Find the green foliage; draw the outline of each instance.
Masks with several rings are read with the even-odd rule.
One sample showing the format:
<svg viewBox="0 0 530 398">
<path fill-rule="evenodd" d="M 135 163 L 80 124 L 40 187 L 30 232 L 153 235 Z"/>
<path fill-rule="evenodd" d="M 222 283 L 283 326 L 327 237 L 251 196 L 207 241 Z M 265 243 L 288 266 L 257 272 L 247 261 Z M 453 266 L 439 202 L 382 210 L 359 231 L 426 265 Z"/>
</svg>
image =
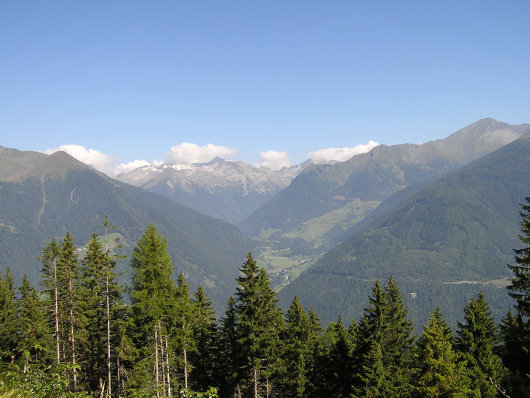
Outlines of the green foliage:
<svg viewBox="0 0 530 398">
<path fill-rule="evenodd" d="M 490 379 L 499 385 L 504 378 L 505 372 L 501 364 L 500 359 L 494 352 L 495 347 L 499 342 L 499 332 L 483 293 L 481 291 L 477 298 L 472 298 L 464 309 L 464 323 L 458 323 L 457 337 L 455 346 L 463 355 L 463 359 L 467 361 L 467 366 L 470 372 L 472 386 L 479 389 L 482 397 L 493 397 L 497 396 L 497 391 L 494 385 L 490 381 Z"/>
<path fill-rule="evenodd" d="M 281 343 L 280 345 L 279 334 L 283 326 L 282 313 L 278 306 L 274 291 L 270 287 L 270 280 L 265 270 L 258 267 L 250 252 L 245 262 L 239 269 L 241 274 L 237 280 L 238 288 L 236 295 L 236 353 L 240 370 L 239 377 L 243 391 L 257 390 L 272 385 L 279 369 Z"/>
<path fill-rule="evenodd" d="M 202 388 L 205 386 L 219 386 L 221 381 L 220 375 L 222 371 L 220 367 L 219 349 L 220 339 L 214 312 L 211 301 L 201 286 L 194 294 L 194 308 L 193 331 L 192 336 L 195 341 L 195 350 L 191 352 L 190 360 L 192 364 L 193 368 L 192 378 L 194 382 L 195 389 Z"/>
<path fill-rule="evenodd" d="M 19 332 L 18 305 L 15 297 L 14 282 L 13 276 L 8 268 L 4 277 L 0 276 L 0 360 L 9 361 L 19 344 Z"/>
<path fill-rule="evenodd" d="M 414 316 L 415 323 L 421 324 L 427 320 L 429 311 L 435 306 L 441 306 L 452 324 L 457 320 L 457 308 L 462 308 L 472 295 L 486 289 L 494 313 L 499 317 L 509 308 L 509 298 L 506 293 L 494 293 L 494 281 L 507 281 L 509 277 L 508 269 L 502 265 L 509 261 L 517 241 L 517 203 L 524 197 L 530 183 L 530 156 L 530 137 L 524 137 L 458 170 L 412 195 L 321 258 L 316 264 L 280 292 L 279 296 L 286 307 L 292 296 L 297 295 L 305 306 L 314 305 L 323 318 L 329 321 L 336 318 L 337 314 L 357 316 L 364 303 L 364 298 L 373 281 L 393 275 L 405 292 L 417 292 L 416 306 L 420 316 Z"/>
<path fill-rule="evenodd" d="M 503 321 L 502 328 L 504 340 L 502 355 L 504 363 L 512 372 L 509 378 L 509 384 L 513 395 L 517 397 L 526 395 L 530 386 L 530 196 L 528 196 L 525 203 L 520 204 L 521 228 L 520 241 L 526 246 L 515 250 L 515 265 L 509 265 L 509 268 L 514 274 L 508 287 L 510 296 L 515 299 L 516 316 L 511 311 Z"/>
<path fill-rule="evenodd" d="M 443 319 L 438 308 L 432 314 L 417 343 L 417 351 L 415 361 L 414 377 L 415 383 L 414 387 L 416 397 L 479 397 L 481 393 L 476 389 L 472 389 L 470 380 L 464 364 L 458 354 L 453 348 L 453 335 L 447 324 Z"/>
</svg>

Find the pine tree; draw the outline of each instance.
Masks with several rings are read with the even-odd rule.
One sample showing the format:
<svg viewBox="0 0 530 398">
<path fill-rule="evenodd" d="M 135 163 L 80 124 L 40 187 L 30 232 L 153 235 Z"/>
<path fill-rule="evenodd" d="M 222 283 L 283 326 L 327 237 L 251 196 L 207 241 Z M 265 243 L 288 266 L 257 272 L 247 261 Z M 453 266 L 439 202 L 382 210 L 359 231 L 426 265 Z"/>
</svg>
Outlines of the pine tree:
<svg viewBox="0 0 530 398">
<path fill-rule="evenodd" d="M 86 255 L 82 261 L 81 275 L 82 303 L 83 314 L 86 321 L 86 333 L 83 346 L 83 366 L 84 372 L 88 385 L 90 391 L 101 391 L 107 378 L 107 368 L 101 365 L 106 363 L 107 353 L 106 346 L 107 322 L 105 288 L 106 272 L 105 268 L 106 258 L 97 234 L 93 233 L 88 243 Z"/>
<path fill-rule="evenodd" d="M 186 391 L 189 387 L 189 376 L 192 369 L 189 359 L 189 354 L 196 350 L 196 343 L 193 335 L 195 318 L 196 315 L 194 306 L 190 297 L 189 286 L 184 275 L 181 272 L 178 277 L 175 295 L 175 311 L 173 314 L 173 335 L 175 339 L 175 351 L 180 353 L 178 361 L 181 375 L 182 385 Z"/>
<path fill-rule="evenodd" d="M 238 383 L 240 382 L 239 369 L 239 361 L 237 342 L 237 320 L 236 305 L 234 297 L 230 296 L 227 302 L 225 316 L 221 319 L 220 338 L 220 361 L 223 365 L 220 370 L 222 374 L 222 382 L 220 386 L 220 390 L 221 396 L 226 397 L 231 396 L 235 398 L 239 397 L 240 387 Z"/>
<path fill-rule="evenodd" d="M 132 314 L 134 325 L 134 334 L 133 339 L 137 352 L 138 357 L 134 366 L 134 376 L 129 379 L 130 388 L 143 388 L 157 396 L 171 394 L 171 373 L 168 367 L 170 355 L 168 351 L 167 338 L 172 319 L 175 313 L 175 288 L 171 277 L 173 270 L 171 259 L 167 251 L 167 240 L 159 234 L 154 225 L 150 224 L 138 242 L 132 253 L 131 266 L 133 270 L 132 283 L 132 288 L 130 292 Z"/>
<path fill-rule="evenodd" d="M 525 203 L 521 203 L 521 233 L 518 237 L 525 246 L 515 250 L 515 265 L 509 265 L 510 270 L 514 273 L 511 283 L 508 287 L 510 296 L 514 298 L 516 302 L 515 307 L 517 313 L 515 317 L 516 323 L 510 325 L 510 328 L 504 328 L 504 337 L 510 341 L 512 355 L 503 356 L 503 361 L 506 366 L 512 373 L 512 379 L 511 384 L 517 386 L 517 389 L 525 389 L 530 390 L 530 196 L 528 196 Z M 509 337 L 506 332 L 511 334 Z"/>
<path fill-rule="evenodd" d="M 403 298 L 394 279 L 390 277 L 384 289 L 383 289 L 377 280 L 369 298 L 369 306 L 365 310 L 357 328 L 358 342 L 354 351 L 355 371 L 356 376 L 354 382 L 356 394 L 360 396 L 367 395 L 371 396 L 398 397 L 410 395 L 410 373 L 413 339 L 412 335 L 413 327 L 404 304 Z"/>
<path fill-rule="evenodd" d="M 307 396 L 307 387 L 312 360 L 311 329 L 309 319 L 304 309 L 296 296 L 295 296 L 285 316 L 285 328 L 282 337 L 284 348 L 284 354 L 285 368 L 289 370 L 283 379 L 282 386 L 282 396 L 290 398 Z"/>
<path fill-rule="evenodd" d="M 408 312 L 405 307 L 403 297 L 394 279 L 390 276 L 385 287 L 386 305 L 386 314 L 387 318 L 386 323 L 383 328 L 382 339 L 383 364 L 386 370 L 387 378 L 384 385 L 383 393 L 385 397 L 402 397 L 410 395 L 410 383 L 412 360 L 412 355 L 414 339 L 413 332 L 413 325 L 409 318 Z"/>
<path fill-rule="evenodd" d="M 18 304 L 16 300 L 16 294 L 14 288 L 14 279 L 12 274 L 8 268 L 3 279 L 0 273 L 0 361 L 8 363 L 12 362 L 18 353 L 17 349 L 20 339 L 20 327 L 18 315 Z"/>
<path fill-rule="evenodd" d="M 355 340 L 352 340 L 352 334 L 343 325 L 342 317 L 340 315 L 336 323 L 331 323 L 326 329 L 324 334 L 325 340 L 325 349 L 323 361 L 321 365 L 323 381 L 320 392 L 324 396 L 340 398 L 345 397 L 350 397 L 353 391 L 353 350 L 355 346 Z"/>
<path fill-rule="evenodd" d="M 275 378 L 279 367 L 280 355 L 280 346 L 279 333 L 282 328 L 282 312 L 278 306 L 274 291 L 270 288 L 270 280 L 265 270 L 258 267 L 251 254 L 249 253 L 245 262 L 240 268 L 241 275 L 237 278 L 238 288 L 236 295 L 237 333 L 237 350 L 240 361 L 240 367 L 242 379 L 242 386 L 245 391 L 245 396 L 260 397 L 262 392 L 268 397 L 274 389 Z"/>
<path fill-rule="evenodd" d="M 308 314 L 308 325 L 309 329 L 308 342 L 309 351 L 310 355 L 306 363 L 307 375 L 307 380 L 305 388 L 307 398 L 308 397 L 321 397 L 321 387 L 323 381 L 322 374 L 320 367 L 324 353 L 324 340 L 322 334 L 321 321 L 312 306 Z M 349 329 L 348 333 L 351 339 L 352 334 Z"/>
<path fill-rule="evenodd" d="M 195 341 L 195 350 L 191 352 L 190 358 L 193 368 L 194 389 L 201 391 L 206 391 L 209 387 L 218 386 L 220 383 L 218 360 L 219 352 L 219 335 L 213 307 L 210 299 L 201 286 L 198 289 L 194 294 L 193 302 L 195 311 L 193 325 L 193 337 Z"/>
<path fill-rule="evenodd" d="M 59 282 L 58 267 L 58 262 L 60 255 L 60 247 L 54 239 L 43 249 L 43 254 L 39 259 L 42 261 L 43 267 L 41 272 L 44 291 L 47 295 L 47 299 L 45 299 L 45 305 L 53 326 L 53 330 L 55 343 L 55 356 L 57 364 L 61 363 L 62 353 L 61 349 L 64 345 L 62 338 L 64 332 L 62 329 L 63 324 L 61 316 L 60 305 L 60 296 L 59 292 L 64 288 Z"/>
<path fill-rule="evenodd" d="M 521 230 L 522 234 L 518 236 L 522 243 L 527 246 L 515 250 L 515 259 L 516 265 L 509 265 L 510 270 L 514 273 L 511 283 L 508 287 L 510 294 L 516 301 L 516 308 L 523 318 L 530 318 L 530 195 L 526 199 L 527 204 L 522 203 L 521 208 L 520 215 L 522 219 L 521 224 Z M 528 327 L 528 320 L 526 324 Z"/>
<path fill-rule="evenodd" d="M 471 389 L 467 371 L 458 354 L 453 348 L 454 338 L 450 329 L 442 317 L 440 310 L 437 308 L 432 314 L 417 343 L 417 352 L 415 360 L 414 378 L 415 382 L 415 396 L 422 397 L 480 397 L 479 391 Z"/>
<path fill-rule="evenodd" d="M 80 276 L 77 249 L 73 238 L 68 231 L 60 247 L 60 255 L 57 264 L 57 270 L 58 285 L 63 287 L 59 289 L 59 300 L 62 304 L 59 305 L 59 310 L 63 310 L 59 317 L 62 318 L 64 323 L 63 332 L 67 337 L 67 344 L 65 344 L 63 351 L 65 358 L 68 358 L 71 368 L 71 390 L 77 391 L 78 367 L 78 341 L 77 337 L 83 334 L 82 329 L 83 321 L 81 312 L 79 310 L 80 297 L 79 280 Z"/>
<path fill-rule="evenodd" d="M 527 365 L 527 352 L 521 352 L 521 347 L 523 347 L 529 336 L 525 333 L 524 322 L 520 314 L 515 314 L 511 308 L 509 313 L 503 318 L 500 325 L 502 338 L 502 344 L 499 351 L 503 363 L 510 371 L 506 378 L 506 383 L 508 387 L 509 393 L 512 398 L 523 397 L 528 397 L 528 378 L 523 371 Z"/>
<path fill-rule="evenodd" d="M 467 362 L 467 366 L 470 371 L 470 376 L 472 380 L 472 385 L 479 388 L 482 397 L 493 397 L 497 396 L 497 390 L 492 383 L 500 384 L 504 375 L 504 373 L 499 357 L 493 353 L 495 347 L 499 341 L 499 335 L 496 324 L 486 301 L 484 295 L 481 291 L 477 298 L 473 298 L 469 301 L 464 310 L 464 323 L 458 322 L 458 326 L 456 342 L 456 348 L 462 353 L 464 358 Z"/>
<path fill-rule="evenodd" d="M 28 353 L 25 363 L 25 367 L 30 363 L 38 363 L 45 364 L 50 362 L 53 358 L 52 351 L 53 353 L 54 344 L 45 310 L 44 303 L 39 296 L 35 288 L 30 285 L 26 275 L 24 274 L 21 287 L 19 288 L 20 296 L 19 302 L 20 312 L 19 325 L 20 323 L 21 341 L 19 347 L 19 351 L 23 350 Z"/>
</svg>

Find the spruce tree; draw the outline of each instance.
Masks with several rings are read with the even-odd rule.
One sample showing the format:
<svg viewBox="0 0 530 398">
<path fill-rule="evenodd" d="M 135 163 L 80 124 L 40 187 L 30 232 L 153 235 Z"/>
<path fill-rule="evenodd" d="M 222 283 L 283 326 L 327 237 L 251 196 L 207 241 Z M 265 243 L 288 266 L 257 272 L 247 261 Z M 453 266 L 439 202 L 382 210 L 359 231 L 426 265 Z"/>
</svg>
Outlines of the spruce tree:
<svg viewBox="0 0 530 398">
<path fill-rule="evenodd" d="M 220 392 L 222 397 L 238 397 L 240 394 L 240 372 L 238 350 L 237 342 L 238 338 L 236 305 L 234 297 L 230 296 L 227 302 L 225 316 L 221 319 L 220 336 L 220 361 L 223 365 L 220 370 L 221 374 L 222 382 L 220 386 Z"/>
<path fill-rule="evenodd" d="M 137 352 L 137 358 L 134 365 L 134 374 L 129 380 L 129 387 L 133 389 L 141 388 L 157 396 L 171 394 L 172 388 L 171 372 L 169 368 L 171 355 L 168 351 L 167 337 L 175 310 L 175 288 L 171 277 L 173 270 L 171 259 L 167 251 L 167 240 L 159 234 L 155 226 L 150 224 L 138 242 L 132 253 L 131 266 L 133 271 L 132 282 L 132 288 L 130 292 L 131 304 L 131 310 L 134 324 L 133 339 Z"/>
<path fill-rule="evenodd" d="M 282 396 L 287 398 L 307 396 L 307 387 L 312 360 L 312 349 L 311 338 L 312 340 L 311 328 L 307 314 L 296 296 L 295 296 L 285 316 L 285 328 L 282 334 L 282 338 L 284 346 L 284 354 L 285 368 L 289 370 L 283 379 L 282 386 Z"/>
<path fill-rule="evenodd" d="M 62 302 L 60 292 L 65 288 L 59 281 L 58 261 L 60 256 L 60 247 L 54 238 L 43 250 L 42 256 L 38 258 L 42 261 L 43 266 L 41 271 L 42 285 L 46 294 L 45 304 L 53 331 L 55 343 L 55 354 L 56 364 L 61 363 L 62 353 L 62 348 L 65 345 L 62 339 L 64 335 L 62 317 Z"/>
<path fill-rule="evenodd" d="M 456 348 L 463 354 L 463 358 L 466 360 L 473 386 L 479 388 L 482 397 L 493 397 L 497 396 L 497 390 L 493 383 L 501 384 L 504 373 L 499 357 L 494 352 L 494 348 L 499 342 L 499 334 L 497 326 L 485 298 L 484 294 L 480 292 L 477 298 L 472 298 L 465 307 L 464 312 L 464 323 L 458 322 L 458 326 L 456 342 Z"/>
<path fill-rule="evenodd" d="M 270 396 L 275 389 L 275 379 L 278 373 L 281 353 L 279 333 L 282 328 L 282 313 L 277 304 L 276 295 L 270 286 L 270 280 L 265 270 L 258 267 L 250 252 L 245 262 L 239 269 L 241 275 L 237 278 L 238 288 L 236 295 L 237 332 L 237 353 L 240 360 L 240 373 L 245 396 L 256 398 L 263 395 Z"/>
<path fill-rule="evenodd" d="M 79 337 L 84 335 L 83 328 L 83 315 L 79 308 L 80 302 L 80 295 L 79 282 L 80 276 L 77 249 L 73 238 L 68 231 L 60 246 L 59 258 L 57 262 L 57 276 L 59 291 L 59 319 L 62 319 L 63 325 L 63 350 L 64 360 L 70 363 L 70 390 L 77 391 L 78 367 Z"/>
<path fill-rule="evenodd" d="M 323 381 L 322 374 L 320 367 L 324 353 L 324 340 L 322 334 L 321 320 L 316 313 L 313 306 L 311 308 L 308 314 L 309 335 L 308 336 L 308 344 L 310 355 L 306 363 L 307 375 L 307 380 L 305 388 L 307 398 L 308 397 L 317 397 L 321 396 L 320 389 Z M 349 333 L 351 337 L 350 330 Z"/>
<path fill-rule="evenodd" d="M 336 398 L 350 397 L 353 391 L 353 351 L 355 343 L 350 332 L 343 325 L 342 317 L 340 315 L 336 323 L 331 323 L 326 329 L 324 334 L 325 340 L 325 345 L 324 360 L 322 364 L 322 372 L 323 382 L 321 386 L 321 395 Z"/>
<path fill-rule="evenodd" d="M 83 258 L 81 272 L 82 303 L 81 304 L 86 322 L 86 334 L 83 345 L 83 366 L 84 372 L 88 385 L 90 391 L 98 391 L 103 390 L 103 386 L 107 379 L 107 370 L 105 365 L 107 356 L 106 343 L 106 330 L 107 322 L 105 288 L 106 271 L 105 268 L 106 258 L 97 234 L 93 233 L 88 243 L 86 256 Z"/>
<path fill-rule="evenodd" d="M 20 314 L 19 323 L 20 327 L 21 339 L 19 346 L 19 350 L 25 350 L 28 354 L 25 362 L 25 366 L 30 363 L 47 364 L 53 360 L 53 355 L 54 344 L 45 310 L 44 302 L 41 299 L 35 288 L 31 286 L 26 275 L 24 274 L 21 287 L 19 289 L 20 297 L 19 302 Z"/>
<path fill-rule="evenodd" d="M 438 307 L 431 315 L 428 324 L 424 326 L 422 334 L 417 342 L 417 351 L 415 359 L 414 379 L 414 396 L 421 397 L 480 397 L 480 391 L 472 389 L 467 370 L 462 362 L 457 351 L 453 349 L 454 338 L 450 329 L 444 320 Z"/>
<path fill-rule="evenodd" d="M 18 353 L 17 348 L 20 342 L 20 327 L 18 315 L 18 305 L 14 288 L 14 279 L 11 271 L 7 269 L 4 277 L 0 276 L 0 361 L 7 363 L 12 362 Z"/>
<path fill-rule="evenodd" d="M 193 333 L 196 314 L 194 304 L 190 298 L 189 285 L 186 280 L 184 274 L 180 273 L 177 280 L 177 284 L 174 297 L 175 303 L 174 311 L 172 315 L 172 335 L 174 338 L 174 348 L 178 358 L 180 378 L 182 387 L 186 390 L 190 387 L 190 374 L 192 367 L 189 359 L 189 355 L 196 350 L 196 344 Z"/>
<path fill-rule="evenodd" d="M 513 386 L 511 390 L 530 390 L 530 196 L 528 196 L 525 203 L 521 203 L 521 233 L 518 237 L 524 245 L 522 248 L 515 250 L 515 265 L 509 265 L 510 270 L 514 273 L 511 283 L 508 287 L 509 293 L 515 300 L 516 316 L 512 315 L 510 321 L 503 329 L 504 340 L 507 346 L 503 351 L 503 361 L 505 365 L 512 373 L 510 383 Z M 526 396 L 514 392 L 514 396 Z"/>
<path fill-rule="evenodd" d="M 194 306 L 193 335 L 195 342 L 195 349 L 191 353 L 190 358 L 193 368 L 192 378 L 194 381 L 194 389 L 201 391 L 205 391 L 210 387 L 219 386 L 220 382 L 219 372 L 220 373 L 218 361 L 219 361 L 219 335 L 213 307 L 210 299 L 201 286 L 198 289 L 194 294 L 193 302 Z"/>
</svg>

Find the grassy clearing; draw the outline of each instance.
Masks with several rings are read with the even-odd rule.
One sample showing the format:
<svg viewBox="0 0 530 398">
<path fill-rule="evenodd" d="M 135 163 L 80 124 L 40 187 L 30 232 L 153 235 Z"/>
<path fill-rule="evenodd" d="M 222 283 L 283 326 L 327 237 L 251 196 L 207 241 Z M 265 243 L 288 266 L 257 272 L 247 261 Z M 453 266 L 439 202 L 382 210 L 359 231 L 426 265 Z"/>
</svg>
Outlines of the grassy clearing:
<svg viewBox="0 0 530 398">
<path fill-rule="evenodd" d="M 308 220 L 293 230 L 286 234 L 289 238 L 301 238 L 308 242 L 312 242 L 315 248 L 319 247 L 330 238 L 329 234 L 334 230 L 339 233 L 351 227 L 363 219 L 369 213 L 375 209 L 381 203 L 378 201 L 362 201 L 357 199 L 344 206 L 318 217 Z"/>
</svg>

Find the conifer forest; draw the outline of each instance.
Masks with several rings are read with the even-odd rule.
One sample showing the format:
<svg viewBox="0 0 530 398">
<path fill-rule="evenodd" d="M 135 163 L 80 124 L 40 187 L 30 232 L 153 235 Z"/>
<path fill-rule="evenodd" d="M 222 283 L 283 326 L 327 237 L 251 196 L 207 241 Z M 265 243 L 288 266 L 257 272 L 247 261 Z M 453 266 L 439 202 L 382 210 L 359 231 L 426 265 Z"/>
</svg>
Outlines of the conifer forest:
<svg viewBox="0 0 530 398">
<path fill-rule="evenodd" d="M 103 236 L 93 234 L 82 256 L 69 233 L 60 240 L 53 239 L 43 249 L 40 258 L 42 268 L 40 286 L 32 286 L 26 276 L 17 287 L 9 270 L 0 276 L 0 397 L 224 397 L 228 398 L 319 397 L 529 397 L 530 390 L 530 195 L 521 206 L 521 246 L 514 249 L 514 261 L 508 266 L 514 275 L 508 289 L 514 305 L 498 325 L 494 320 L 485 295 L 481 293 L 471 299 L 462 310 L 463 316 L 453 331 L 438 308 L 433 308 L 430 318 L 419 334 L 415 335 L 402 294 L 392 276 L 373 284 L 368 305 L 360 318 L 346 325 L 341 318 L 324 326 L 314 309 L 305 310 L 295 296 L 285 314 L 279 306 L 267 272 L 257 264 L 250 252 L 239 268 L 237 287 L 228 301 L 224 314 L 217 314 L 203 287 L 191 292 L 184 274 L 173 280 L 173 264 L 167 250 L 167 241 L 152 224 L 147 227 L 128 258 L 132 277 L 126 287 L 118 282 L 116 267 L 118 259 L 109 242 L 110 221 L 105 219 Z"/>
</svg>

